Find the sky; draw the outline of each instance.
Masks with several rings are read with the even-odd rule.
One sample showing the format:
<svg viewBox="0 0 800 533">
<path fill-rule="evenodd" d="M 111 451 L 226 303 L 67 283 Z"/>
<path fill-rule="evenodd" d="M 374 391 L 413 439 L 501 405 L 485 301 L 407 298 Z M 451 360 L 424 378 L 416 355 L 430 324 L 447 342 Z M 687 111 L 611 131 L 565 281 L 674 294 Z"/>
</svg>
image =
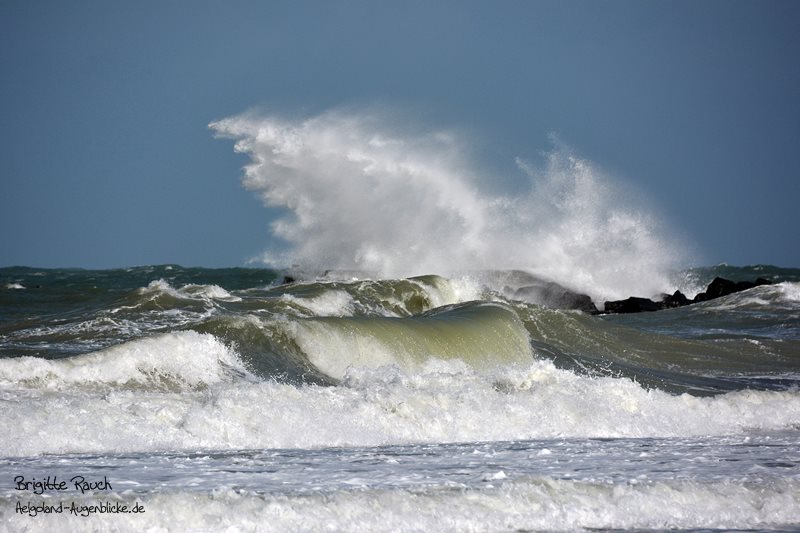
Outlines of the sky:
<svg viewBox="0 0 800 533">
<path fill-rule="evenodd" d="M 699 263 L 800 265 L 800 31 L 800 3 L 789 1 L 584 1 L 362 1 L 280 2 L 214 1 L 1 1 L 0 10 L 0 266 L 106 268 L 165 263 L 211 267 L 240 266 L 282 244 L 269 230 L 279 213 L 241 185 L 246 156 L 234 152 L 232 140 L 217 138 L 208 123 L 255 109 L 286 116 L 313 117 L 333 109 L 389 108 L 426 128 L 456 131 L 467 141 L 485 189 L 514 190 L 515 181 L 524 179 L 514 161 L 535 160 L 552 147 L 554 136 L 609 175 L 636 189 Z"/>
</svg>

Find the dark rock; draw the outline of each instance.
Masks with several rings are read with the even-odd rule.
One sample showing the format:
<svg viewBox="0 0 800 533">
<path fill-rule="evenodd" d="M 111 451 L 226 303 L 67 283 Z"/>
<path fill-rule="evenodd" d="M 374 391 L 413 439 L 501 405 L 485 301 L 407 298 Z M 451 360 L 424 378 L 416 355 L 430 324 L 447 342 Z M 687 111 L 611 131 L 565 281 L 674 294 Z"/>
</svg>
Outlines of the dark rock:
<svg viewBox="0 0 800 533">
<path fill-rule="evenodd" d="M 757 286 L 771 284 L 771 281 L 763 278 L 757 278 L 754 282 L 748 281 L 744 281 L 736 282 L 722 278 L 716 277 L 709 285 L 705 292 L 697 294 L 693 302 L 700 302 L 718 298 L 753 288 Z"/>
<path fill-rule="evenodd" d="M 664 294 L 661 300 L 657 302 L 650 299 L 637 297 L 630 297 L 626 300 L 612 301 L 605 302 L 604 307 L 606 313 L 625 313 L 648 312 L 680 307 L 687 305 L 692 302 L 683 294 L 677 290 L 672 295 Z"/>
<path fill-rule="evenodd" d="M 604 304 L 605 313 L 634 313 L 648 311 L 656 311 L 662 309 L 662 306 L 658 303 L 646 298 L 634 297 L 630 297 L 624 300 L 614 301 L 606 301 Z"/>
<path fill-rule="evenodd" d="M 654 302 L 650 299 L 633 297 L 623 300 L 605 302 L 604 307 L 606 313 L 632 313 L 674 308 L 710 300 L 752 288 L 757 286 L 771 284 L 770 280 L 759 278 L 753 282 L 747 281 L 736 282 L 718 277 L 710 283 L 705 292 L 697 294 L 693 300 L 690 300 L 678 290 L 671 295 L 664 294 L 660 302 Z"/>
<path fill-rule="evenodd" d="M 689 304 L 692 302 L 685 295 L 678 290 L 676 290 L 674 294 L 670 295 L 666 295 L 662 298 L 661 303 L 661 308 L 664 309 L 681 307 Z"/>
<path fill-rule="evenodd" d="M 700 292 L 702 293 L 698 293 L 692 301 L 692 303 L 697 303 L 705 301 L 709 299 L 705 292 Z"/>
<path fill-rule="evenodd" d="M 512 298 L 533 303 L 554 309 L 579 310 L 591 314 L 598 314 L 599 312 L 592 300 L 588 295 L 583 294 L 572 291 L 554 282 L 541 282 L 535 285 L 530 285 L 518 288 L 511 296 Z"/>
<path fill-rule="evenodd" d="M 737 283 L 717 276 L 709 285 L 705 291 L 706 299 L 713 299 L 737 292 Z"/>
</svg>

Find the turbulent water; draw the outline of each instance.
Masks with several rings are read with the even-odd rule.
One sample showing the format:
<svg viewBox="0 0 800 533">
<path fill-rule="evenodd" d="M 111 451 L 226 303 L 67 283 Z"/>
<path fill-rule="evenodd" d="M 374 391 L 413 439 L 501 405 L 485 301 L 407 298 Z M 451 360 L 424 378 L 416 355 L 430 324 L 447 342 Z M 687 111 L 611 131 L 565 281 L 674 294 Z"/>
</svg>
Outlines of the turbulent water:
<svg viewBox="0 0 800 533">
<path fill-rule="evenodd" d="M 733 279 L 770 278 L 776 283 L 679 309 L 633 315 L 593 316 L 514 299 L 534 278 L 522 271 L 476 270 L 459 274 L 385 278 L 343 271 L 293 273 L 298 282 L 283 285 L 283 273 L 266 269 L 207 269 L 160 266 L 101 271 L 0 268 L 0 526 L 3 530 L 244 531 L 491 531 L 600 529 L 799 530 L 800 519 L 800 269 L 722 266 L 679 273 L 680 288 L 691 295 L 718 275 Z M 82 495 L 72 480 L 76 475 L 100 484 Z M 24 483 L 67 480 L 65 490 Z M 88 517 L 69 509 L 104 504 Z M 111 513 L 112 504 L 145 512 Z"/>
<path fill-rule="evenodd" d="M 244 169 L 243 185 L 282 213 L 271 225 L 272 234 L 288 244 L 281 254 L 272 249 L 261 258 L 267 265 L 298 265 L 312 270 L 352 269 L 392 278 L 431 274 L 448 275 L 462 270 L 522 269 L 548 279 L 566 282 L 574 289 L 592 296 L 597 301 L 621 299 L 633 293 L 650 296 L 670 285 L 670 270 L 687 264 L 686 245 L 675 241 L 644 200 L 632 193 L 633 185 L 620 183 L 558 141 L 541 163 L 516 157 L 518 191 L 503 192 L 496 175 L 470 156 L 471 148 L 455 131 L 417 129 L 386 113 L 349 110 L 333 110 L 306 119 L 296 120 L 248 114 L 223 119 L 209 125 L 218 135 L 236 140 L 235 149 L 251 159 Z"/>
<path fill-rule="evenodd" d="M 540 165 L 518 158 L 508 191 L 454 131 L 419 131 L 400 117 L 338 109 L 302 120 L 245 114 L 216 121 L 209 126 L 248 158 L 242 184 L 273 209 L 273 244 L 261 263 L 291 269 L 201 269 L 167 265 L 103 271 L 3 268 L 0 277 L 0 529 L 8 531 L 313 531 L 800 530 L 800 269 L 720 266 L 683 271 L 689 246 L 675 242 L 645 201 L 558 142 Z M 679 289 L 691 298 L 717 275 L 736 280 L 771 279 L 774 283 L 699 304 L 652 313 L 606 316 L 552 308 L 548 290 L 581 292 L 596 303 Z"/>
</svg>

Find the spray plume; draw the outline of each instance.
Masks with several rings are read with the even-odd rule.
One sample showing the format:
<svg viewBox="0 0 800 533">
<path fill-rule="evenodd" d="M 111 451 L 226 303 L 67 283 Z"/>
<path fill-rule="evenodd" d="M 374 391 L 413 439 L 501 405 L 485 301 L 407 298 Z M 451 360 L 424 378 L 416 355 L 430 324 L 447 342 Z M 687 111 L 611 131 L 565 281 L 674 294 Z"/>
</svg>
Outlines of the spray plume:
<svg viewBox="0 0 800 533">
<path fill-rule="evenodd" d="M 311 118 L 293 121 L 247 114 L 216 121 L 209 125 L 219 136 L 236 139 L 235 150 L 251 157 L 244 169 L 243 186 L 259 195 L 266 205 L 285 208 L 286 213 L 271 224 L 273 234 L 288 242 L 288 250 L 279 254 L 265 253 L 261 260 L 273 266 L 297 265 L 310 269 L 354 269 L 391 277 L 491 269 L 522 269 L 591 295 L 597 301 L 631 295 L 653 295 L 670 287 L 668 272 L 676 266 L 674 249 L 656 229 L 656 222 L 641 210 L 621 204 L 620 189 L 589 163 L 560 145 L 547 155 L 541 171 L 519 158 L 516 164 L 531 184 L 526 193 L 515 196 L 485 193 L 486 181 L 473 173 L 456 134 L 445 132 L 404 135 L 374 115 L 331 111 Z"/>
</svg>

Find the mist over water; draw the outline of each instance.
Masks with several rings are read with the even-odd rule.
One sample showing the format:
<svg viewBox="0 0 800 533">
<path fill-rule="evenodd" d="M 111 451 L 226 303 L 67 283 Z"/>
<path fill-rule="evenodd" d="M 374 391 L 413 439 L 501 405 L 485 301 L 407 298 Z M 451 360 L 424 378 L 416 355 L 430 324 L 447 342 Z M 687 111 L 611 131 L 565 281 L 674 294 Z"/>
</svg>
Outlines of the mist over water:
<svg viewBox="0 0 800 533">
<path fill-rule="evenodd" d="M 623 203 L 624 191 L 588 161 L 580 158 L 563 146 L 555 146 L 537 170 L 536 164 L 517 158 L 520 177 L 530 185 L 518 196 L 489 192 L 494 177 L 477 174 L 456 133 L 437 131 L 410 134 L 393 125 L 388 117 L 333 110 L 307 119 L 291 120 L 245 114 L 214 122 L 209 126 L 220 136 L 236 139 L 235 150 L 251 157 L 244 169 L 243 184 L 260 196 L 266 205 L 285 208 L 287 212 L 271 225 L 272 234 L 288 242 L 288 249 L 279 253 L 267 252 L 259 259 L 277 268 L 294 265 L 310 269 L 353 269 L 394 277 L 434 273 L 445 274 L 481 269 L 522 269 L 587 293 L 597 300 L 635 295 L 650 296 L 674 287 L 667 274 L 682 261 L 676 245 L 640 207 Z"/>
</svg>

